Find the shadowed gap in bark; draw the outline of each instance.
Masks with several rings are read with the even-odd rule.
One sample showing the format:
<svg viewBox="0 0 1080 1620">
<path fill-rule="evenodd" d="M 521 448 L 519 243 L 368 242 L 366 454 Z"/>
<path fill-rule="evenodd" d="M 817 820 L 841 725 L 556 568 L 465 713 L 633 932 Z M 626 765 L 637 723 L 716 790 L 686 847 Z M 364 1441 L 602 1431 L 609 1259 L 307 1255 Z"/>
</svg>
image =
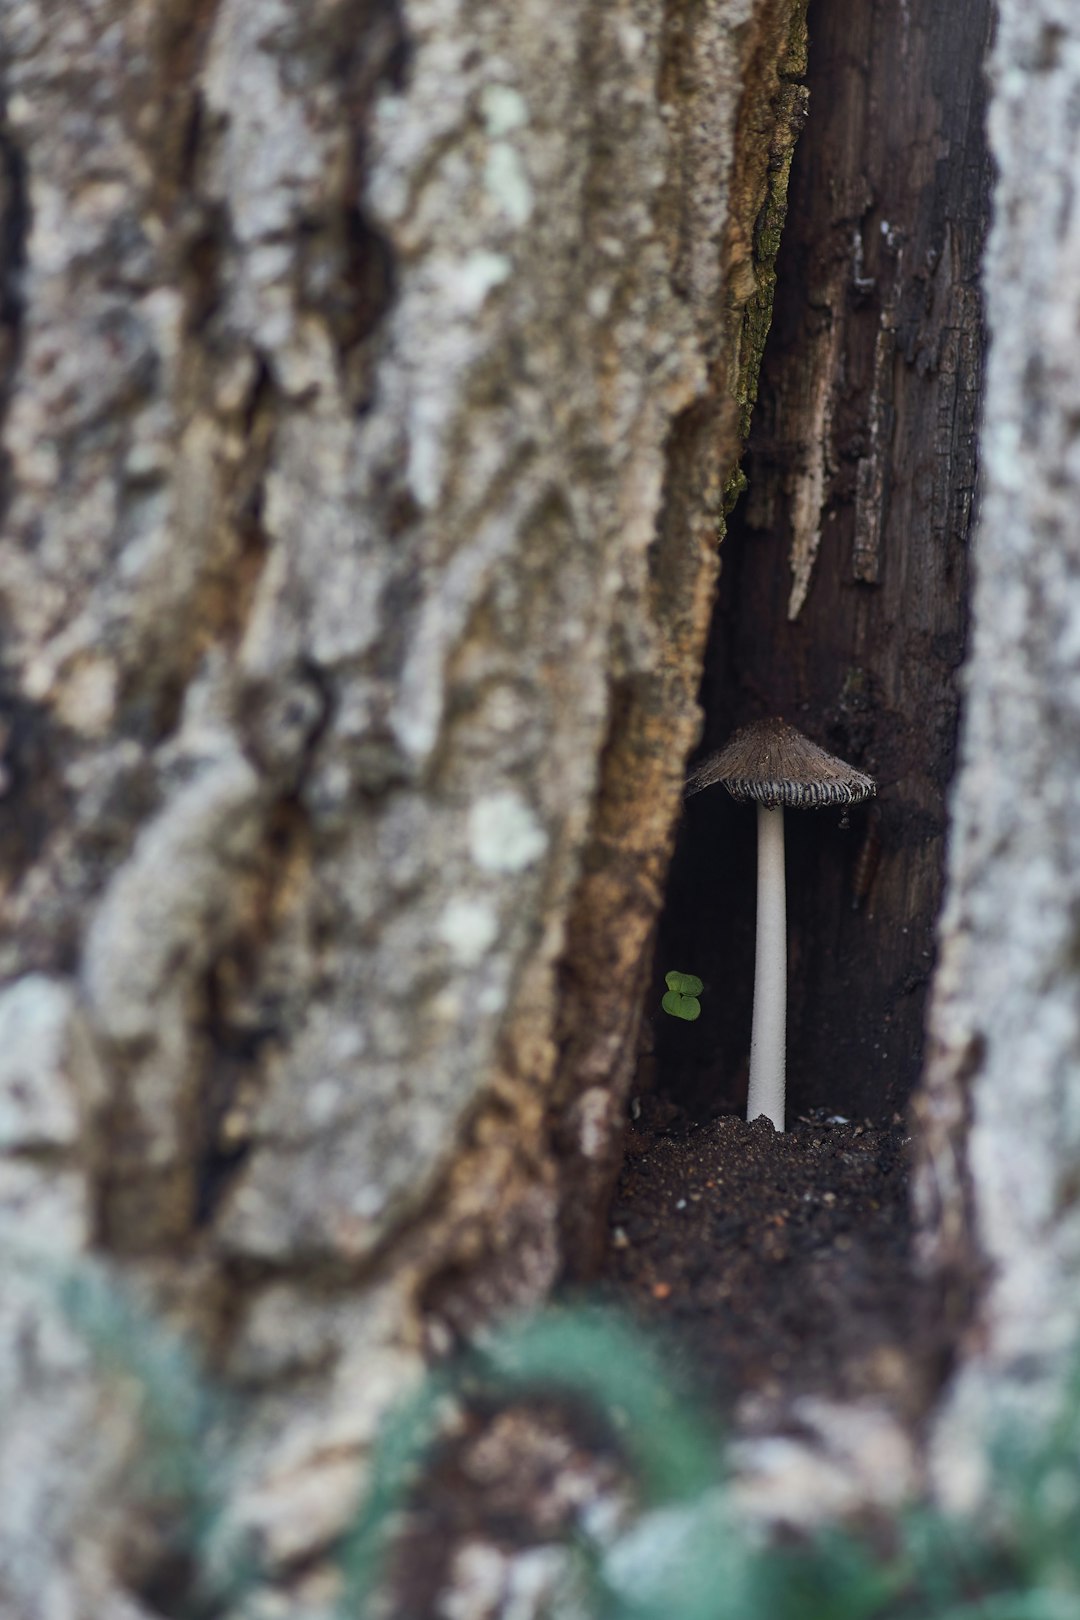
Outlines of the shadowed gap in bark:
<svg viewBox="0 0 1080 1620">
<path fill-rule="evenodd" d="M 724 1399 L 752 1390 L 768 1423 L 801 1388 L 849 1399 L 872 1393 L 907 1423 L 924 1408 L 946 1367 L 958 1323 L 942 1326 L 911 1264 L 904 1111 L 921 1072 L 924 1011 L 941 896 L 946 789 L 953 771 L 959 699 L 957 679 L 967 631 L 967 551 L 975 484 L 975 430 L 984 349 L 978 274 L 989 207 L 982 68 L 991 17 L 985 0 L 943 10 L 924 0 L 900 9 L 876 2 L 855 15 L 839 0 L 817 0 L 810 8 L 810 119 L 795 156 L 774 311 L 745 465 L 749 488 L 730 521 L 702 688 L 707 754 L 745 721 L 778 713 L 879 781 L 878 799 L 852 810 L 846 830 L 838 812 L 788 813 L 788 1136 L 740 1123 L 746 1100 L 754 955 L 756 830 L 754 814 L 716 787 L 689 800 L 679 833 L 647 996 L 635 1118 L 613 1207 L 608 1274 L 648 1320 L 680 1321 L 681 1335 Z M 701 1017 L 688 1023 L 659 1010 L 669 969 L 702 978 Z"/>
<path fill-rule="evenodd" d="M 878 800 L 854 811 L 847 831 L 835 813 L 788 814 L 789 966 L 789 1101 L 793 1113 L 810 1106 L 886 1121 L 904 1105 L 920 1074 L 925 1001 L 941 887 L 946 789 L 952 772 L 958 709 L 957 677 L 966 637 L 967 548 L 975 480 L 975 428 L 982 359 L 982 319 L 977 280 L 988 207 L 981 68 L 990 19 L 983 0 L 957 8 L 870 6 L 854 21 L 844 5 L 821 0 L 811 9 L 811 118 L 795 159 L 774 318 L 747 462 L 749 489 L 730 525 L 702 692 L 707 714 L 703 753 L 718 747 L 736 725 L 775 712 L 879 779 Z M 697 973 L 707 985 L 697 1025 L 656 1018 L 658 1084 L 703 1117 L 744 1103 L 753 963 L 755 817 L 713 789 L 688 803 L 680 836 L 650 993 L 655 1004 L 667 968 Z"/>
</svg>

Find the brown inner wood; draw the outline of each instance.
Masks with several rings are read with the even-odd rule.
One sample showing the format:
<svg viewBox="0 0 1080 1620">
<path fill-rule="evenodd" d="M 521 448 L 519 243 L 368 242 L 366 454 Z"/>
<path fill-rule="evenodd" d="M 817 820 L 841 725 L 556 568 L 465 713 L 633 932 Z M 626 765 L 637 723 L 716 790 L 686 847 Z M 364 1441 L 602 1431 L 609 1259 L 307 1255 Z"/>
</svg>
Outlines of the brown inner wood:
<svg viewBox="0 0 1080 1620">
<path fill-rule="evenodd" d="M 903 1107 L 920 1073 L 925 1005 L 941 898 L 947 791 L 955 756 L 976 469 L 976 429 L 983 349 L 979 270 L 988 214 L 989 169 L 984 137 L 982 65 L 990 23 L 988 0 L 850 6 L 846 0 L 814 0 L 810 10 L 810 118 L 796 152 L 775 306 L 746 466 L 749 482 L 722 549 L 723 571 L 702 690 L 707 719 L 701 752 L 720 746 L 734 725 L 776 712 L 880 781 L 878 801 L 852 813 L 848 831 L 831 811 L 788 814 L 789 968 L 789 1101 L 792 1110 L 818 1105 L 884 1122 Z M 656 1082 L 699 1115 L 738 1107 L 744 1098 L 752 982 L 754 907 L 754 816 L 714 788 L 687 805 L 655 961 L 656 1001 L 668 967 L 698 974 L 707 984 L 697 1025 L 655 1017 Z M 806 555 L 816 529 L 821 537 L 802 605 L 791 618 L 793 534 Z"/>
</svg>

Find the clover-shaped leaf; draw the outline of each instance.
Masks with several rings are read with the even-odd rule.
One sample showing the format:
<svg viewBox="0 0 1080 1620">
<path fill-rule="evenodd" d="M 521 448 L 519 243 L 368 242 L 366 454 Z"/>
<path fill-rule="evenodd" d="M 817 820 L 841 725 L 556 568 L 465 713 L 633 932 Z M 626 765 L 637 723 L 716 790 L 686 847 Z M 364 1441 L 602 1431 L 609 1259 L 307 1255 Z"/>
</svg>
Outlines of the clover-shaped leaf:
<svg viewBox="0 0 1080 1620">
<path fill-rule="evenodd" d="M 665 982 L 669 990 L 681 995 L 695 997 L 700 995 L 704 987 L 700 978 L 695 975 L 682 973 L 677 971 L 669 971 L 665 976 Z"/>
<path fill-rule="evenodd" d="M 662 999 L 662 1008 L 670 1015 L 688 1021 L 696 1020 L 700 1016 L 701 1008 L 700 1002 L 697 998 L 703 988 L 703 983 L 697 976 L 670 970 L 664 978 L 668 988 Z"/>
</svg>

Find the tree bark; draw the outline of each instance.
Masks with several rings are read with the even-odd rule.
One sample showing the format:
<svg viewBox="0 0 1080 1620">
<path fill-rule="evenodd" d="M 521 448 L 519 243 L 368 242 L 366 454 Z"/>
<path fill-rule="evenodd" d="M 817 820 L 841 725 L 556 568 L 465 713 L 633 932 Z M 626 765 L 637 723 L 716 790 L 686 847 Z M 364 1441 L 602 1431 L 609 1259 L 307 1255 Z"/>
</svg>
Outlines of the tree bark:
<svg viewBox="0 0 1080 1620">
<path fill-rule="evenodd" d="M 695 695 L 715 573 L 715 536 L 768 317 L 775 241 L 801 95 L 795 74 L 802 10 L 793 0 L 730 0 L 722 6 L 550 3 L 463 7 L 451 0 L 173 0 L 73 8 L 19 0 L 3 16 L 2 287 L 4 873 L 0 1013 L 0 1197 L 9 1234 L 54 1271 L 12 1272 L 0 1337 L 0 1581 L 12 1616 L 130 1616 L 161 1577 L 161 1545 L 133 1530 L 129 1432 L 79 1333 L 56 1318 L 49 1277 L 99 1254 L 201 1346 L 246 1408 L 228 1499 L 274 1577 L 296 1597 L 349 1515 L 373 1426 L 425 1362 L 498 1312 L 540 1300 L 559 1267 L 559 1239 L 589 1234 L 613 1160 L 635 1044 L 636 996 L 698 714 Z"/>
<path fill-rule="evenodd" d="M 1075 177 L 1080 154 L 1080 24 L 1066 7 L 1002 0 L 991 66 L 990 137 L 998 178 L 985 275 L 990 341 L 982 435 L 982 489 L 960 770 L 954 796 L 949 882 L 932 1010 L 930 1065 L 919 1113 L 925 1151 L 919 1191 L 927 1251 L 954 1319 L 976 1300 L 952 1396 L 936 1435 L 939 1484 L 956 1502 L 969 1502 L 985 1484 L 986 1438 L 1009 1409 L 1021 1408 L 1026 1425 L 1051 1409 L 1064 1368 L 1073 1367 L 1080 1334 L 1078 1183 L 1080 1144 L 1077 917 L 1080 913 L 1080 689 L 1076 659 L 1080 606 L 1077 313 L 1080 308 Z"/>
</svg>

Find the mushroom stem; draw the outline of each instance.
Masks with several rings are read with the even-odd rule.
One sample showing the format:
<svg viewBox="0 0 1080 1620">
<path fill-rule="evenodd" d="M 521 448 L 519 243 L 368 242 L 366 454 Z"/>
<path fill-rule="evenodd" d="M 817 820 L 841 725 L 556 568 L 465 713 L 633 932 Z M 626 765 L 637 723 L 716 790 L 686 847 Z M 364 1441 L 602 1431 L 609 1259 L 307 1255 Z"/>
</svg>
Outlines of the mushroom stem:
<svg viewBox="0 0 1080 1620">
<path fill-rule="evenodd" d="M 766 1115 L 779 1133 L 784 1131 L 786 1021 L 786 908 L 783 809 L 779 806 L 772 808 L 757 804 L 758 854 L 756 948 L 747 1121 Z"/>
</svg>

